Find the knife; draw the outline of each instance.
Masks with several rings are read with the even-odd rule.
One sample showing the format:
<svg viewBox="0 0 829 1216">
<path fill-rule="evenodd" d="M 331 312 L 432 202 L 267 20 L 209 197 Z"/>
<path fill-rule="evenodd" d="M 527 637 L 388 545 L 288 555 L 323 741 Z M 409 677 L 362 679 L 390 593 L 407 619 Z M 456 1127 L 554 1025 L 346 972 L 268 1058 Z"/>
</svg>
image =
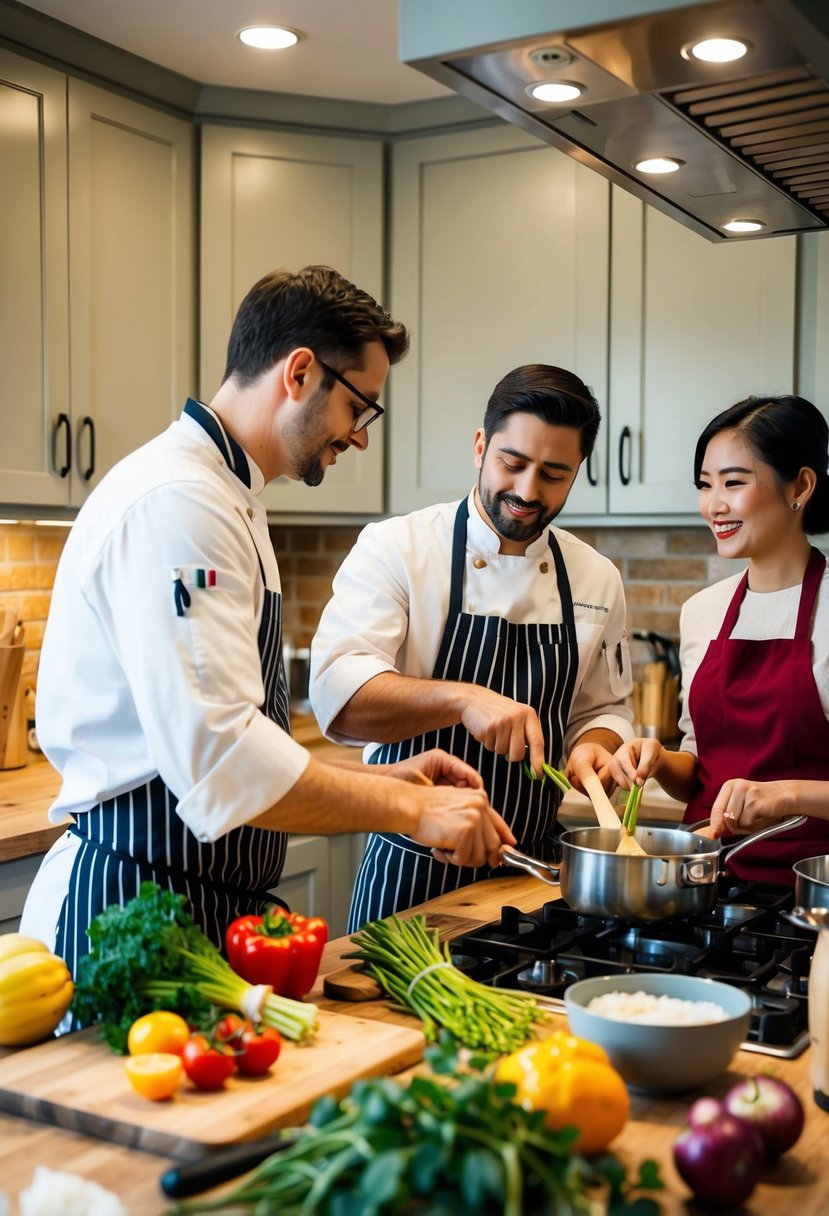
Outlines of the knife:
<svg viewBox="0 0 829 1216">
<path fill-rule="evenodd" d="M 284 1137 L 278 1133 L 269 1136 L 219 1150 L 198 1160 L 169 1168 L 160 1178 L 160 1187 L 164 1193 L 173 1198 L 183 1198 L 191 1196 L 216 1186 L 256 1167 L 272 1154 L 291 1147 L 299 1140 L 299 1136 Z"/>
</svg>

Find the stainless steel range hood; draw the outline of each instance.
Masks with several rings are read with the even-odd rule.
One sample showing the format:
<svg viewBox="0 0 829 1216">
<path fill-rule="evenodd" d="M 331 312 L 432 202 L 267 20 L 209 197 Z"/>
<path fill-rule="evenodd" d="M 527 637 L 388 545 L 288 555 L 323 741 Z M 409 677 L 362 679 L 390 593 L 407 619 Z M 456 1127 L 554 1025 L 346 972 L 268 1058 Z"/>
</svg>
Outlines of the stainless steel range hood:
<svg viewBox="0 0 829 1216">
<path fill-rule="evenodd" d="M 724 0 L 694 4 L 666 0 L 400 0 L 400 58 L 469 99 L 533 133 L 711 240 L 749 239 L 829 228 L 829 0 Z M 740 39 L 748 52 L 734 63 L 709 63 L 694 59 L 690 47 L 713 37 Z M 527 90 L 539 82 L 569 82 L 582 88 L 577 100 L 555 104 L 535 100 Z M 677 171 L 656 176 L 635 168 L 649 158 L 669 158 L 680 163 Z M 723 226 L 737 219 L 763 224 L 756 234 L 734 235 Z"/>
</svg>

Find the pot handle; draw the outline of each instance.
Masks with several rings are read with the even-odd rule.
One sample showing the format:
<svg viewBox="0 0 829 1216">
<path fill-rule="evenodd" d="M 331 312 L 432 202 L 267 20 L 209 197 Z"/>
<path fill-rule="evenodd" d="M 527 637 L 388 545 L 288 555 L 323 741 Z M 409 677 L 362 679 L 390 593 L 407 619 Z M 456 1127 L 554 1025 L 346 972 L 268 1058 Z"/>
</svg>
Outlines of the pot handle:
<svg viewBox="0 0 829 1216">
<path fill-rule="evenodd" d="M 713 854 L 701 854 L 685 860 L 681 863 L 678 873 L 678 882 L 681 887 L 691 887 L 701 885 L 708 885 L 716 881 L 718 866 L 719 853 Z"/>
<path fill-rule="evenodd" d="M 541 881 L 557 886 L 559 882 L 560 867 L 539 860 L 510 847 L 503 847 L 501 851 L 501 859 L 502 863 L 525 871 Z"/>
<path fill-rule="evenodd" d="M 789 817 L 776 823 L 771 824 L 741 838 L 734 844 L 723 846 L 718 855 L 725 869 L 729 860 L 737 853 L 750 845 L 763 839 L 793 828 L 798 827 L 806 822 L 808 816 L 802 815 Z"/>
</svg>

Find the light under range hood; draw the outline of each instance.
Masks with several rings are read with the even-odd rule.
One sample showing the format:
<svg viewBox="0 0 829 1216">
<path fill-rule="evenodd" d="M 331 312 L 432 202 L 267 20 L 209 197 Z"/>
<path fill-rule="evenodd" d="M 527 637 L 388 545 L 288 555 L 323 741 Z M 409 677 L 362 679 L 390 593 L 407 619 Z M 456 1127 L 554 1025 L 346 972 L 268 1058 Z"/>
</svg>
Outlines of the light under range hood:
<svg viewBox="0 0 829 1216">
<path fill-rule="evenodd" d="M 789 233 L 819 231 L 829 227 L 829 0 L 737 0 L 691 4 L 668 0 L 431 0 L 400 0 L 400 52 L 403 60 L 485 108 L 535 134 L 711 240 L 751 239 Z M 708 63 L 695 60 L 689 49 L 700 40 L 717 37 L 742 40 L 749 49 L 736 63 Z M 537 101 L 526 90 L 542 81 L 576 83 L 582 90 L 577 100 L 556 104 Z M 681 163 L 678 171 L 654 176 L 635 167 L 648 158 L 670 158 Z M 736 219 L 762 224 L 755 234 L 734 235 L 723 227 Z"/>
</svg>

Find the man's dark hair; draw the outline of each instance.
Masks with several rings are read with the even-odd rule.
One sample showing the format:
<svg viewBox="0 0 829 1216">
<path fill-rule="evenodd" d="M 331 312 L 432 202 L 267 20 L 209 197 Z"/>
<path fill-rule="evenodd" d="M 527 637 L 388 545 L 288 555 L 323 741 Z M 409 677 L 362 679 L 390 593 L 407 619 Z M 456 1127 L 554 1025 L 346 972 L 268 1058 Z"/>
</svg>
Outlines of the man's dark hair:
<svg viewBox="0 0 829 1216">
<path fill-rule="evenodd" d="M 406 328 L 392 319 L 373 297 L 327 266 L 308 266 L 296 272 L 280 269 L 270 272 L 252 287 L 240 305 L 230 334 L 224 380 L 232 376 L 241 389 L 249 386 L 292 350 L 306 345 L 324 361 L 344 367 L 360 367 L 363 344 L 373 341 L 382 341 L 391 365 L 399 362 L 408 351 L 409 339 Z"/>
<path fill-rule="evenodd" d="M 601 418 L 599 407 L 590 389 L 575 374 L 555 366 L 535 364 L 518 367 L 509 373 L 497 384 L 490 397 L 483 420 L 483 426 L 487 445 L 494 434 L 505 427 L 508 416 L 519 411 L 540 417 L 546 424 L 576 428 L 580 433 L 580 448 L 583 458 L 588 457 L 593 449 Z"/>
</svg>

